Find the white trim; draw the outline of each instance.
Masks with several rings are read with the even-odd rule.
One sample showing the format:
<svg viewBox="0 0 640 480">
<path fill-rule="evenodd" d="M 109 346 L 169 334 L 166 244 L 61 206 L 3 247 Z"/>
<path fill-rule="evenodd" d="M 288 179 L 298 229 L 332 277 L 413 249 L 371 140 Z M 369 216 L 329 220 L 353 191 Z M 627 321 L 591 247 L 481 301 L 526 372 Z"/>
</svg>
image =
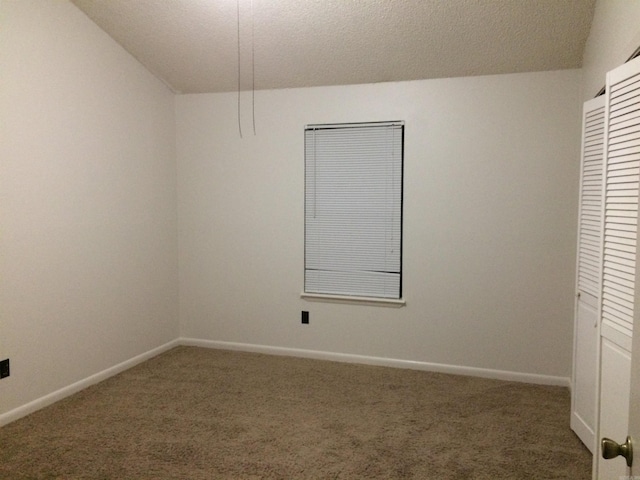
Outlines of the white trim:
<svg viewBox="0 0 640 480">
<path fill-rule="evenodd" d="M 403 299 L 396 299 L 372 297 L 362 297 L 338 295 L 320 294 L 302 292 L 300 295 L 302 299 L 312 301 L 322 301 L 338 303 L 361 304 L 396 307 L 402 307 L 406 305 L 406 301 Z"/>
<path fill-rule="evenodd" d="M 596 437 L 594 431 L 582 417 L 576 411 L 572 411 L 571 415 L 570 426 L 574 431 L 577 435 L 580 440 L 584 443 L 591 453 L 596 452 L 598 448 L 595 441 Z M 585 439 L 591 439 L 594 441 L 589 444 L 583 440 Z"/>
<path fill-rule="evenodd" d="M 285 356 L 289 356 L 341 362 L 391 367 L 450 374 L 463 375 L 501 380 L 543 385 L 560 386 L 570 388 L 570 378 L 481 368 L 396 359 L 311 350 L 231 342 L 205 340 L 190 338 L 180 338 L 180 345 L 226 350 L 241 351 Z"/>
<path fill-rule="evenodd" d="M 167 343 L 95 374 L 37 399 L 3 414 L 0 415 L 0 427 L 8 424 L 54 403 L 78 392 L 88 387 L 124 371 L 136 365 L 152 358 L 170 349 L 180 345 L 180 339 L 176 339 Z"/>
</svg>

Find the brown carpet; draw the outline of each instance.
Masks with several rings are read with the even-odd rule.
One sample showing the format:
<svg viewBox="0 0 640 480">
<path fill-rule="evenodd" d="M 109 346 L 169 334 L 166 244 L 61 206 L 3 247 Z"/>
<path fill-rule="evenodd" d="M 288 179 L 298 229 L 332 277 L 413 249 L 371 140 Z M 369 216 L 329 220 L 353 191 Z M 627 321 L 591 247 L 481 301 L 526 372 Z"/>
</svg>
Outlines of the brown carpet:
<svg viewBox="0 0 640 480">
<path fill-rule="evenodd" d="M 568 389 L 415 371 L 180 346 L 86 390 L 0 429 L 0 478 L 9 480 L 32 479 L 389 479 L 590 479 L 591 455 L 568 427 L 570 402 Z"/>
</svg>

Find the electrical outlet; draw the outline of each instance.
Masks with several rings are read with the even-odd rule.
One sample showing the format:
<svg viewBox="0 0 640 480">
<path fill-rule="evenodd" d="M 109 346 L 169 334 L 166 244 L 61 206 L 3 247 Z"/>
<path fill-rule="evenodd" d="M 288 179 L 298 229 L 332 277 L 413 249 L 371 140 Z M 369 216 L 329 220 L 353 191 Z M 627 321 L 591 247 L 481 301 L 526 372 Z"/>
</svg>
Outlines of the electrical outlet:
<svg viewBox="0 0 640 480">
<path fill-rule="evenodd" d="M 309 324 L 309 312 L 307 311 L 302 311 L 301 322 L 303 324 Z"/>
<path fill-rule="evenodd" d="M 0 379 L 10 376 L 10 366 L 9 359 L 5 359 L 5 360 L 0 361 Z"/>
</svg>

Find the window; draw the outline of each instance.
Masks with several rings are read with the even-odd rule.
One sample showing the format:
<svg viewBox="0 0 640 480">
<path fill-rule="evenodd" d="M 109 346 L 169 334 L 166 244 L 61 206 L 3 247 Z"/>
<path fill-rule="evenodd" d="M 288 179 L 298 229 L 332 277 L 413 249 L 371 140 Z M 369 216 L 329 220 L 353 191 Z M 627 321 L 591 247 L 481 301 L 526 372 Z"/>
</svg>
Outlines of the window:
<svg viewBox="0 0 640 480">
<path fill-rule="evenodd" d="M 402 295 L 402 211 L 404 122 L 386 122 L 359 124 L 308 125 L 305 129 L 305 294 L 331 295 L 380 299 L 400 299 Z"/>
</svg>

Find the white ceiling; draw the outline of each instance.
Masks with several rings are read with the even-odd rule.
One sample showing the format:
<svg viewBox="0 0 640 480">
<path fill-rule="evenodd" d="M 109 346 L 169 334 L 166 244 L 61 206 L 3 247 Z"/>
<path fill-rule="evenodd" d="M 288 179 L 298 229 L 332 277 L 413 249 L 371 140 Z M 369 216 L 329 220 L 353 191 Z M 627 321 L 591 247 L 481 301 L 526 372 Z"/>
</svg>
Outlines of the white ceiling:
<svg viewBox="0 0 640 480">
<path fill-rule="evenodd" d="M 85 0 L 71 1 L 151 71 L 177 92 L 190 93 L 233 91 L 238 89 L 238 17 L 240 21 L 240 76 L 242 89 L 264 89 L 381 82 L 577 68 L 581 67 L 583 51 L 593 16 L 595 0 L 252 0 Z"/>
</svg>

